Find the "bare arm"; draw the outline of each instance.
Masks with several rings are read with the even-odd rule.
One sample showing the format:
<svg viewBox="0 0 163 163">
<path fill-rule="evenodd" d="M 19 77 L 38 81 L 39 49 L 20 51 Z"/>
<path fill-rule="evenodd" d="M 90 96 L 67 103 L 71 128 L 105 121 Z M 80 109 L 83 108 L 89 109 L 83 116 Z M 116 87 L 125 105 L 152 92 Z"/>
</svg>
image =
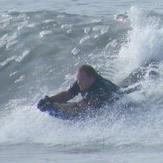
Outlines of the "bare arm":
<svg viewBox="0 0 163 163">
<path fill-rule="evenodd" d="M 50 97 L 50 98 L 53 102 L 60 103 L 64 103 L 68 101 L 74 97 L 69 91 L 64 91 L 62 92 L 61 92 L 55 95 Z"/>
</svg>

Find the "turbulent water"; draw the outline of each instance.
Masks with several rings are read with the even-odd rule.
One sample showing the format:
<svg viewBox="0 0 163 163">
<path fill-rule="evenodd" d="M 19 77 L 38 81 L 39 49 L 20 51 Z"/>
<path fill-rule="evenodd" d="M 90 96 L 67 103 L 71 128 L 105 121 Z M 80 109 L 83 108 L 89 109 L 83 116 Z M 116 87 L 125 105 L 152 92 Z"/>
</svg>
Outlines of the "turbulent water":
<svg viewBox="0 0 163 163">
<path fill-rule="evenodd" d="M 21 163 L 28 162 L 34 163 L 56 162 L 93 163 L 97 162 L 120 163 L 163 163 L 163 66 L 163 2 L 159 1 L 127 1 L 121 0 L 120 2 L 108 1 L 78 1 L 64 0 L 58 2 L 49 0 L 45 2 L 35 1 L 8 1 L 1 1 L 0 24 L 0 161 L 4 163 L 9 162 Z M 113 105 L 106 106 L 105 113 L 94 118 L 83 121 L 75 122 L 60 120 L 38 111 L 36 108 L 37 101 L 45 95 L 52 95 L 69 87 L 75 79 L 76 69 L 85 62 L 92 65 L 105 77 L 122 86 L 126 90 L 136 90 L 124 97 Z M 131 107 L 132 113 L 119 116 L 120 110 L 125 110 L 128 103 L 135 103 Z"/>
</svg>

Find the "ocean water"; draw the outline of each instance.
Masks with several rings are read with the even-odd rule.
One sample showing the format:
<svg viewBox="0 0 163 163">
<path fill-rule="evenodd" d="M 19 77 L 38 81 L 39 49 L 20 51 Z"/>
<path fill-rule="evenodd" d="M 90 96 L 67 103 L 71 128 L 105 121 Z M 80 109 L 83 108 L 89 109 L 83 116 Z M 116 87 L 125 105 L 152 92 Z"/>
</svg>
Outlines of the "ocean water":
<svg viewBox="0 0 163 163">
<path fill-rule="evenodd" d="M 0 0 L 0 162 L 5 163 L 118 163 L 163 163 L 163 48 L 163 1 L 159 0 L 154 1 L 150 0 L 122 0 L 118 1 L 108 0 L 87 0 L 83 1 L 79 0 L 49 0 L 45 1 L 37 0 Z M 94 118 L 83 121 L 76 122 L 60 120 L 38 111 L 36 107 L 38 100 L 46 95 L 52 95 L 69 87 L 75 79 L 76 69 L 85 62 L 92 65 L 105 77 L 122 86 L 126 90 L 134 89 L 134 91 L 121 99 L 113 105 L 106 106 L 106 111 L 101 115 Z M 131 102 L 135 104 L 130 107 L 132 113 L 120 115 L 121 110 L 127 109 L 126 105 Z"/>
</svg>

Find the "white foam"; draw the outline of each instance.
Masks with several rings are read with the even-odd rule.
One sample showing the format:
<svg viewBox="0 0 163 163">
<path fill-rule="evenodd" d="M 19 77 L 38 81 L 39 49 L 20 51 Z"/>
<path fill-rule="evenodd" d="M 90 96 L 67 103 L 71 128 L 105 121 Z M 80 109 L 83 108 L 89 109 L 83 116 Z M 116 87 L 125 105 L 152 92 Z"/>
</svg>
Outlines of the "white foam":
<svg viewBox="0 0 163 163">
<path fill-rule="evenodd" d="M 43 38 L 43 37 L 52 33 L 52 31 L 46 30 L 40 32 L 40 37 Z"/>
<path fill-rule="evenodd" d="M 163 47 L 163 36 L 162 38 L 163 32 L 163 28 L 161 24 L 160 26 L 159 18 L 153 17 L 148 16 L 145 12 L 136 8 L 132 7 L 129 11 L 128 13 L 131 24 L 132 30 L 128 32 L 127 44 L 124 44 L 120 50 L 118 58 L 116 62 L 116 65 L 119 69 L 119 73 L 116 74 L 116 76 L 117 80 L 121 80 L 126 77 L 134 70 L 140 66 L 145 64 L 146 63 L 151 60 L 162 60 L 163 58 L 163 53 L 162 55 Z"/>
<path fill-rule="evenodd" d="M 15 61 L 20 62 L 29 54 L 30 50 L 26 50 L 21 54 L 23 55 L 18 56 L 15 60 Z"/>
</svg>

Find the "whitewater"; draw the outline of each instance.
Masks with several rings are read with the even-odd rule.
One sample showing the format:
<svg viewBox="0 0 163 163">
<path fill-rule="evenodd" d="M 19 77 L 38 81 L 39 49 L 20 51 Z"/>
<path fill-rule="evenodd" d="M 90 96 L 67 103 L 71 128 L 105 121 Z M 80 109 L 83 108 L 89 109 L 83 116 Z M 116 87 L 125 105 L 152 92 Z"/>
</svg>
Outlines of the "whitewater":
<svg viewBox="0 0 163 163">
<path fill-rule="evenodd" d="M 145 0 L 139 1 L 134 1 L 122 0 L 118 1 L 104 0 L 100 1 L 94 0 L 90 1 L 70 0 L 53 1 L 49 0 L 43 2 L 39 1 L 15 0 L 17 1 L 3 0 L 0 3 L 0 162 L 5 163 L 70 163 L 97 163 L 101 162 L 108 163 L 163 163 L 163 157 L 163 53 L 163 2 L 158 0 L 154 2 Z M 96 117 L 77 122 L 61 120 L 40 112 L 36 107 L 38 100 L 46 95 L 53 95 L 62 90 L 69 88 L 75 79 L 76 71 L 79 66 L 86 63 L 93 65 L 104 77 L 123 87 L 124 91 L 133 90 L 129 95 L 124 97 L 112 105 L 105 106 L 105 112 Z M 121 110 L 125 110 L 128 103 L 135 103 L 130 107 L 131 113 L 121 115 Z"/>
</svg>

